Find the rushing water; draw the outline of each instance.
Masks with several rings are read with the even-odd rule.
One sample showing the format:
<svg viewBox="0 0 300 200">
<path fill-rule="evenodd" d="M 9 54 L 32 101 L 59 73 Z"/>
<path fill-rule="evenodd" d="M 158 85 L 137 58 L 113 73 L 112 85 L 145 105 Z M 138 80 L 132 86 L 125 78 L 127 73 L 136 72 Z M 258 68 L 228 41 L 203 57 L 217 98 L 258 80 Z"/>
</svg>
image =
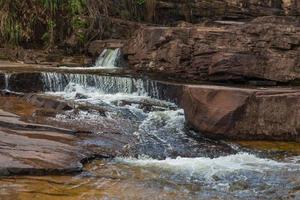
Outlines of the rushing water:
<svg viewBox="0 0 300 200">
<path fill-rule="evenodd" d="M 120 77 L 110 76 L 103 76 L 80 74 L 73 74 L 51 73 L 42 73 L 45 91 L 58 92 L 71 92 L 69 88 L 79 86 L 76 88 L 72 88 L 76 91 L 80 87 L 83 89 L 79 92 L 90 93 L 92 90 L 107 94 L 125 93 L 127 94 L 148 95 L 159 99 L 158 94 L 159 94 L 156 81 L 146 80 L 135 78 Z"/>
<path fill-rule="evenodd" d="M 196 157 L 200 155 L 212 155 L 219 151 L 219 155 L 227 154 L 218 150 L 219 146 L 214 147 L 212 142 L 205 140 L 200 142 L 187 136 L 188 131 L 185 127 L 185 120 L 183 111 L 174 104 L 166 101 L 160 100 L 159 84 L 155 81 L 123 77 L 100 76 L 92 75 L 43 73 L 44 87 L 48 95 L 59 96 L 67 100 L 71 100 L 81 104 L 87 104 L 107 109 L 104 117 L 94 112 L 85 111 L 75 112 L 71 111 L 55 116 L 59 123 L 66 123 L 81 124 L 81 127 L 87 127 L 97 133 L 104 132 L 100 129 L 112 129 L 119 133 L 132 136 L 132 141 L 127 150 L 130 155 L 146 155 L 155 158 L 163 159 L 167 157 L 186 156 Z M 210 145 L 211 149 L 205 148 L 206 142 Z M 231 149 L 225 145 L 225 149 Z"/>
<path fill-rule="evenodd" d="M 11 76 L 11 74 L 5 74 L 4 76 L 5 86 L 6 87 L 4 87 L 6 91 L 9 91 L 9 80 Z"/>
<path fill-rule="evenodd" d="M 279 160 L 263 158 L 254 153 L 248 153 L 221 142 L 209 140 L 186 128 L 184 113 L 177 105 L 169 101 L 162 92 L 162 87 L 159 82 L 135 78 L 74 74 L 42 73 L 45 94 L 74 102 L 78 105 L 88 105 L 91 109 L 63 111 L 59 113 L 52 119 L 56 125 L 66 124 L 79 129 L 86 129 L 97 135 L 104 135 L 108 132 L 114 132 L 117 138 L 125 137 L 129 139 L 126 150 L 116 157 L 108 160 L 94 161 L 87 165 L 84 172 L 76 176 L 48 177 L 24 177 L 0 179 L 0 199 L 159 199 L 268 199 L 300 199 L 300 157 L 290 157 Z M 91 145 L 109 146 L 108 141 L 89 141 Z M 105 114 L 101 116 L 97 110 L 101 109 L 105 110 Z"/>
</svg>

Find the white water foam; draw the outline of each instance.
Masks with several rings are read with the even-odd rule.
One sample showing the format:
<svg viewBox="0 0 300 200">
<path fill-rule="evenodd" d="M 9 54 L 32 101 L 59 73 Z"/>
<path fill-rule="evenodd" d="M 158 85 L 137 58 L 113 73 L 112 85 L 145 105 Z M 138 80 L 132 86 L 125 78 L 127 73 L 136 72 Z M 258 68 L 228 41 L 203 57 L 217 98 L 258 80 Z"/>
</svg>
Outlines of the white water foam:
<svg viewBox="0 0 300 200">
<path fill-rule="evenodd" d="M 144 80 L 136 78 L 121 77 L 107 76 L 103 76 L 80 74 L 72 74 L 50 73 L 42 73 L 44 86 L 45 91 L 57 92 L 61 92 L 65 91 L 68 87 L 72 87 L 76 84 L 80 85 L 83 90 L 91 90 L 89 89 L 94 88 L 93 90 L 98 92 L 114 94 L 117 93 L 136 94 L 140 96 L 148 96 L 150 95 L 158 98 L 159 94 L 156 81 Z"/>
<path fill-rule="evenodd" d="M 91 70 L 108 69 L 111 69 L 118 68 L 121 52 L 120 48 L 116 48 L 118 49 L 104 49 L 95 62 L 96 63 L 92 66 L 88 67 L 90 71 Z M 76 67 L 72 69 L 75 70 L 80 70 L 87 69 L 87 67 Z M 61 66 L 58 68 L 65 69 L 70 69 L 70 67 L 65 66 Z"/>
<path fill-rule="evenodd" d="M 157 170 L 161 170 L 173 173 L 182 174 L 188 177 L 202 177 L 207 180 L 211 180 L 215 174 L 216 175 L 242 171 L 263 172 L 277 170 L 286 170 L 291 171 L 296 170 L 300 170 L 300 164 L 290 163 L 285 163 L 272 160 L 259 158 L 254 155 L 246 153 L 238 153 L 240 154 L 231 155 L 212 159 L 204 157 L 192 158 L 183 158 L 179 157 L 175 159 L 157 160 L 146 158 L 141 158 L 137 159 L 133 158 L 117 158 L 114 160 L 118 163 L 128 164 L 128 165 Z"/>
<path fill-rule="evenodd" d="M 73 100 L 92 103 L 97 103 L 100 101 L 111 104 L 111 102 L 123 100 L 130 101 L 139 101 L 143 99 L 151 99 L 144 93 L 135 92 L 133 93 L 125 93 L 121 92 L 113 94 L 106 93 L 106 92 L 94 87 L 86 87 L 79 84 L 73 83 L 71 82 L 65 87 L 63 91 L 57 92 L 49 92 L 45 93 L 47 94 L 64 97 L 62 98 L 69 100 Z M 79 98 L 77 99 L 76 95 L 80 95 L 84 97 L 85 98 Z"/>
</svg>

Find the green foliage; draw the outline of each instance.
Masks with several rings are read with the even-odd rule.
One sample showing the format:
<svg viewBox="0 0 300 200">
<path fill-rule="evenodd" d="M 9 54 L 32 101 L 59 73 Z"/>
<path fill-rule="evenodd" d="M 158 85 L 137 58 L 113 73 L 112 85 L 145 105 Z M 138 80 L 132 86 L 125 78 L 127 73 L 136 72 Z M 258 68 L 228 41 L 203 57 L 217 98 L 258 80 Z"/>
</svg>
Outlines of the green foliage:
<svg viewBox="0 0 300 200">
<path fill-rule="evenodd" d="M 73 18 L 71 23 L 73 28 L 73 29 L 77 30 L 75 29 L 83 29 L 88 28 L 88 22 L 85 20 L 80 18 L 80 17 L 77 16 Z"/>
<path fill-rule="evenodd" d="M 120 16 L 125 19 L 132 20 L 153 22 L 155 18 L 155 14 L 156 0 L 120 0 L 120 5 L 116 5 L 115 1 L 107 0 L 0 0 L 0 44 L 18 45 L 27 44 L 32 45 L 35 41 L 37 45 L 43 44 L 47 47 L 54 47 L 55 44 L 61 44 L 68 38 L 75 35 L 77 40 L 81 42 L 86 41 L 88 37 L 92 38 L 103 35 L 103 30 L 105 30 L 105 24 L 98 20 L 112 13 Z M 96 27 L 98 34 L 94 33 L 92 28 Z"/>
<path fill-rule="evenodd" d="M 136 3 L 139 5 L 144 5 L 146 0 L 136 0 Z"/>
<path fill-rule="evenodd" d="M 83 33 L 80 32 L 76 33 L 76 35 L 79 40 L 80 44 L 85 44 L 85 43 L 87 40 L 86 35 Z"/>
<path fill-rule="evenodd" d="M 76 29 L 85 28 L 88 26 L 86 21 L 82 20 L 79 16 L 86 12 L 86 0 L 33 0 L 29 1 L 11 0 L 0 0 L 0 42 L 4 42 L 11 45 L 16 45 L 22 42 L 41 39 L 45 41 L 48 46 L 52 46 L 55 41 L 60 36 L 57 32 L 62 29 L 70 29 L 62 32 L 69 33 Z M 42 33 L 39 31 L 45 31 Z"/>
</svg>

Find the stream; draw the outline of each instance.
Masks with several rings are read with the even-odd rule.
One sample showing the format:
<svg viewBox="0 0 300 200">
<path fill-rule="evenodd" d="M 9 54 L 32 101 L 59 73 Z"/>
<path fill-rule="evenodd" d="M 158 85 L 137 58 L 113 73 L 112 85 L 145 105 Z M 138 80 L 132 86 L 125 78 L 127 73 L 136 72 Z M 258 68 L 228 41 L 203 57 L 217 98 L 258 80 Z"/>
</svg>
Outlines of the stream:
<svg viewBox="0 0 300 200">
<path fill-rule="evenodd" d="M 43 115 L 38 115 L 37 111 L 30 112 L 27 104 L 18 102 L 11 97 L 1 97 L 1 109 L 12 111 L 25 116 L 26 120 L 43 124 L 54 125 L 61 128 L 67 128 L 94 135 L 95 139 L 81 141 L 87 145 L 96 147 L 107 152 L 105 158 L 92 160 L 87 163 L 81 173 L 73 175 L 51 176 L 33 176 L 1 177 L 0 182 L 0 199 L 10 200 L 49 199 L 53 200 L 58 199 L 148 199 L 265 199 L 300 199 L 300 151 L 289 153 L 289 148 L 281 150 L 267 148 L 262 150 L 256 145 L 244 147 L 236 142 L 211 140 L 188 128 L 185 123 L 184 111 L 180 108 L 174 86 L 164 82 L 142 78 L 85 74 L 45 72 L 37 74 L 43 83 L 42 91 L 36 94 L 43 98 L 49 98 L 74 104 L 73 109 L 61 110 L 42 110 Z M 4 91 L 11 91 L 11 74 L 5 74 Z M 99 140 L 96 136 L 106 137 L 106 140 Z M 113 63 L 111 56 L 105 62 Z M 300 150 L 298 144 L 292 148 Z M 103 60 L 97 61 L 103 64 Z M 110 52 L 116 54 L 119 52 Z"/>
</svg>

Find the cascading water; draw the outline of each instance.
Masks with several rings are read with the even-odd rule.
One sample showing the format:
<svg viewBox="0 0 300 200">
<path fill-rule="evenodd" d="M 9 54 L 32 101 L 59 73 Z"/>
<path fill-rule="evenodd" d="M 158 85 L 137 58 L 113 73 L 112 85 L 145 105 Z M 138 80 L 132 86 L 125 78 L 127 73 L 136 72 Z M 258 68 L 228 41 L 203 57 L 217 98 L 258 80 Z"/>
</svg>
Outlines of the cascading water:
<svg viewBox="0 0 300 200">
<path fill-rule="evenodd" d="M 164 94 L 166 87 L 163 83 L 156 81 L 125 77 L 104 76 L 80 74 L 43 73 L 43 77 L 44 87 L 48 94 L 60 96 L 68 100 L 73 100 L 77 102 L 92 104 L 95 106 L 105 106 L 105 109 L 110 110 L 106 114 L 109 118 L 114 120 L 114 122 L 109 122 L 93 113 L 90 116 L 86 111 L 78 112 L 74 117 L 73 112 L 58 116 L 59 120 L 67 120 L 71 118 L 76 121 L 83 119 L 88 122 L 90 118 L 95 121 L 104 123 L 118 123 L 114 126 L 119 126 L 120 121 L 130 120 L 134 127 L 125 131 L 121 128 L 126 134 L 134 135 L 137 139 L 135 144 L 128 148 L 128 152 L 132 155 L 134 154 L 152 156 L 150 157 L 162 159 L 166 157 L 183 156 L 192 156 L 207 155 L 207 149 L 203 150 L 197 141 L 188 137 L 185 133 L 185 122 L 183 110 L 179 109 L 174 103 L 167 102 Z M 96 128 L 95 132 L 102 131 Z"/>
<path fill-rule="evenodd" d="M 10 87 L 9 85 L 9 81 L 11 77 L 11 74 L 10 73 L 6 73 L 4 76 L 4 89 L 5 91 L 9 91 Z"/>
<path fill-rule="evenodd" d="M 98 58 L 95 63 L 94 68 L 111 68 L 118 67 L 120 59 L 121 54 L 121 50 L 118 48 L 116 49 L 107 49 L 103 50 L 103 51 Z"/>
<path fill-rule="evenodd" d="M 79 74 L 42 73 L 44 89 L 47 95 L 63 97 L 66 101 L 76 104 L 73 110 L 60 111 L 54 116 L 47 117 L 47 123 L 54 122 L 52 125 L 65 127 L 65 125 L 75 130 L 86 131 L 94 133 L 92 139 L 84 142 L 89 146 L 96 146 L 98 150 L 106 148 L 110 150 L 121 143 L 120 155 L 113 159 L 92 162 L 83 175 L 63 181 L 59 180 L 54 187 L 52 182 L 43 185 L 47 194 L 57 196 L 58 189 L 64 192 L 65 185 L 70 185 L 80 191 L 79 197 L 105 191 L 105 198 L 112 199 L 149 199 L 153 198 L 162 199 L 275 199 L 288 199 L 291 193 L 297 197 L 300 179 L 300 167 L 299 158 L 293 158 L 293 161 L 281 160 L 272 160 L 258 157 L 257 155 L 243 152 L 239 149 L 234 149 L 223 143 L 200 137 L 188 137 L 194 133 L 185 127 L 185 121 L 184 112 L 173 103 L 160 100 L 165 98 L 163 91 L 166 87 L 160 82 L 136 78 Z M 24 184 L 24 188 L 31 187 L 29 182 L 15 184 L 14 179 L 8 189 L 24 190 L 19 186 Z M 9 81 L 10 77 L 8 73 L 5 77 L 5 88 L 9 89 Z M 34 185 L 40 185 L 40 179 L 33 179 Z M 39 186 L 38 191 L 29 191 L 26 195 L 40 192 Z M 49 188 L 54 188 L 52 194 Z M 90 188 L 97 188 L 92 192 Z M 132 193 L 136 196 L 127 196 Z M 84 105 L 83 110 L 79 107 Z M 97 136 L 101 136 L 99 140 Z"/>
<path fill-rule="evenodd" d="M 42 73 L 42 78 L 44 85 L 44 90 L 50 92 L 76 92 L 76 87 L 79 91 L 77 92 L 89 93 L 93 92 L 96 96 L 96 93 L 109 94 L 115 94 L 119 93 L 128 94 L 134 94 L 140 96 L 150 96 L 156 98 L 160 98 L 158 86 L 156 81 L 147 80 L 136 78 L 122 77 L 108 76 L 104 76 L 81 74 L 72 74 L 50 73 Z"/>
</svg>

